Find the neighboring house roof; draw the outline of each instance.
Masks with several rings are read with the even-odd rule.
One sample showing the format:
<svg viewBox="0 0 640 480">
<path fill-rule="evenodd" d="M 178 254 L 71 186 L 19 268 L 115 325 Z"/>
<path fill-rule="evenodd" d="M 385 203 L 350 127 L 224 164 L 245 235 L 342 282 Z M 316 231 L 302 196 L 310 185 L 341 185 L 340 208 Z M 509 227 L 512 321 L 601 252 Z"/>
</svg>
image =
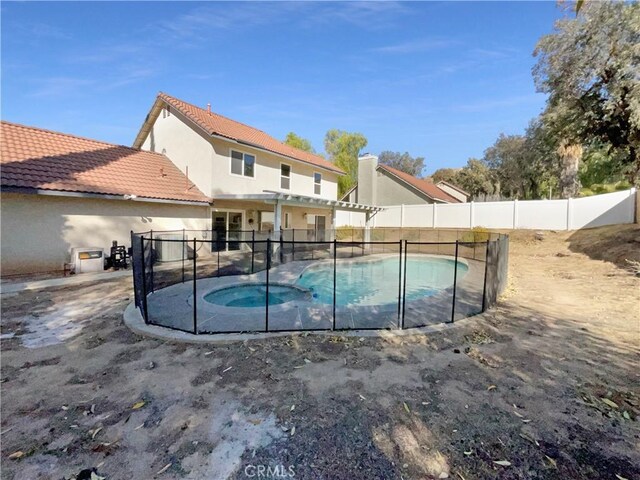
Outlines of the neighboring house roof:
<svg viewBox="0 0 640 480">
<path fill-rule="evenodd" d="M 135 149 L 141 147 L 150 129 L 150 124 L 159 113 L 158 104 L 162 102 L 177 110 L 203 130 L 210 135 L 220 136 L 243 144 L 274 153 L 324 169 L 340 174 L 346 173 L 334 164 L 320 156 L 290 146 L 280 141 L 260 130 L 183 101 L 164 93 L 160 92 L 152 109 L 134 142 Z"/>
<path fill-rule="evenodd" d="M 381 164 L 376 167 L 387 172 L 433 199 L 449 203 L 461 203 L 460 200 L 447 193 L 431 182 L 421 179 L 419 179 L 411 175 L 397 169 Z"/>
<path fill-rule="evenodd" d="M 134 195 L 142 198 L 205 203 L 209 203 L 209 199 L 189 181 L 181 171 L 164 155 L 38 128 L 2 121 L 0 125 L 0 184 L 3 190 L 32 191 L 45 190 L 107 195 Z"/>
<path fill-rule="evenodd" d="M 470 194 L 461 188 L 456 185 L 446 181 L 442 180 L 435 185 L 438 185 L 443 184 L 467 196 L 470 196 Z"/>
<path fill-rule="evenodd" d="M 342 195 L 341 200 L 343 200 L 347 197 L 353 192 L 357 189 L 357 183 L 353 185 L 347 192 Z"/>
</svg>

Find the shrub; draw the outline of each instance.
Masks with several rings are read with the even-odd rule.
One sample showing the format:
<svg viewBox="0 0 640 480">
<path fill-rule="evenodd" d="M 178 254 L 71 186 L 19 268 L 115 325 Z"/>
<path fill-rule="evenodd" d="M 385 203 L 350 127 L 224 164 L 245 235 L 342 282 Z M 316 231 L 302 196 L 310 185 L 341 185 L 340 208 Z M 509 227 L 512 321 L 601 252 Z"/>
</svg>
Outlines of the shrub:
<svg viewBox="0 0 640 480">
<path fill-rule="evenodd" d="M 469 231 L 465 232 L 461 239 L 462 242 L 486 242 L 490 237 L 490 231 L 484 227 L 479 226 L 475 227 Z"/>
</svg>

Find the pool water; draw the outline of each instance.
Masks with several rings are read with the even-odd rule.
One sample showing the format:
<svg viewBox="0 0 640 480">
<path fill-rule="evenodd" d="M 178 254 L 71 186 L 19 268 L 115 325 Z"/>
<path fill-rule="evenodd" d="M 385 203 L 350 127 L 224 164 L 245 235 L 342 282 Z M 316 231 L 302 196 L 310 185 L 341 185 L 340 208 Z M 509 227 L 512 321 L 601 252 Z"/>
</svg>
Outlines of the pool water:
<svg viewBox="0 0 640 480">
<path fill-rule="evenodd" d="M 350 262 L 338 262 L 336 270 L 336 305 L 381 305 L 397 303 L 399 295 L 399 258 L 385 258 L 386 259 Z M 444 258 L 426 257 L 422 258 L 407 257 L 406 301 L 433 295 L 453 285 L 455 261 Z M 307 268 L 296 282 L 296 285 L 311 290 L 314 303 L 333 304 L 333 263 L 324 263 Z M 457 278 L 461 279 L 468 271 L 468 266 L 458 261 Z"/>
<path fill-rule="evenodd" d="M 266 302 L 266 284 L 262 283 L 254 283 L 225 288 L 211 292 L 204 297 L 204 300 L 211 303 L 228 307 L 264 307 Z M 277 305 L 296 300 L 302 300 L 310 298 L 306 292 L 298 288 L 280 285 L 269 284 L 269 305 Z"/>
</svg>

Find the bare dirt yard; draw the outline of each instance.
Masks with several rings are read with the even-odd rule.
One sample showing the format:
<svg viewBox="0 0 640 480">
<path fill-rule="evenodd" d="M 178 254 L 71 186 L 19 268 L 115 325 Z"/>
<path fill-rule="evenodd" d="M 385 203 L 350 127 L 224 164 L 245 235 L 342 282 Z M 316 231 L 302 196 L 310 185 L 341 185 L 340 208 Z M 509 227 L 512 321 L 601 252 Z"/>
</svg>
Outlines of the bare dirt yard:
<svg viewBox="0 0 640 480">
<path fill-rule="evenodd" d="M 130 279 L 2 295 L 1 448 L 2 479 L 51 479 L 92 478 L 87 468 L 108 479 L 216 479 L 281 478 L 320 479 L 639 479 L 640 471 L 640 278 L 630 273 L 628 260 L 640 260 L 640 229 L 636 226 L 622 226 L 567 233 L 514 232 L 511 243 L 510 285 L 496 308 L 437 334 L 382 338 L 305 335 L 214 345 L 193 345 L 167 342 L 136 336 L 123 324 L 122 313 L 132 296 Z"/>
</svg>

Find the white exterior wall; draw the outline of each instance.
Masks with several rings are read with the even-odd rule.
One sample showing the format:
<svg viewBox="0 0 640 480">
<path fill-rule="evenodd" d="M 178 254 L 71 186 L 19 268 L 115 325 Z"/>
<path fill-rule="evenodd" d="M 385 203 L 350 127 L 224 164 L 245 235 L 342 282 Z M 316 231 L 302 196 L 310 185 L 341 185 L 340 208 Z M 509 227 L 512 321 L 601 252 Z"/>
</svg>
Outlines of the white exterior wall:
<svg viewBox="0 0 640 480">
<path fill-rule="evenodd" d="M 159 153 L 163 153 L 185 174 L 187 165 L 189 179 L 206 195 L 210 195 L 214 186 L 213 151 L 208 139 L 203 136 L 183 122 L 176 113 L 172 110 L 171 114 L 165 116 L 166 112 L 160 114 L 151 129 L 141 148 Z"/>
<path fill-rule="evenodd" d="M 337 200 L 338 186 L 338 174 L 298 161 L 283 157 L 219 138 L 209 138 L 200 133 L 197 127 L 193 126 L 178 112 L 172 109 L 170 114 L 160 113 L 141 148 L 161 153 L 163 152 L 184 172 L 189 165 L 189 177 L 204 194 L 211 196 L 218 194 L 249 194 L 264 193 L 265 190 L 286 192 L 294 194 L 333 200 Z M 231 162 L 230 153 L 231 149 L 251 154 L 256 157 L 254 178 L 231 174 Z M 280 189 L 280 166 L 282 162 L 291 166 L 290 190 Z M 314 172 L 322 173 L 321 195 L 314 195 Z"/>
<path fill-rule="evenodd" d="M 460 229 L 476 227 L 497 229 L 570 230 L 607 225 L 634 223 L 637 191 L 633 188 L 626 191 L 568 200 L 544 200 L 451 204 L 415 205 L 404 205 L 386 206 L 384 210 L 373 215 L 373 226 L 378 227 L 456 228 Z M 337 216 L 337 226 L 356 225 L 348 222 L 354 219 L 344 212 Z"/>
<path fill-rule="evenodd" d="M 197 206 L 131 201 L 3 193 L 0 206 L 1 235 L 0 251 L 2 274 L 31 273 L 62 270 L 64 263 L 69 261 L 70 248 L 75 247 L 103 247 L 107 256 L 113 240 L 117 240 L 119 244 L 130 246 L 130 231 L 139 232 L 152 230 L 193 229 L 210 229 L 209 206 Z"/>
<path fill-rule="evenodd" d="M 214 175 L 212 195 L 219 194 L 249 194 L 262 193 L 266 190 L 290 193 L 294 194 L 333 200 L 337 200 L 338 184 L 337 186 L 338 175 L 334 173 L 298 161 L 287 159 L 249 147 L 239 145 L 216 138 L 211 140 L 214 149 L 213 162 Z M 253 178 L 235 175 L 231 174 L 231 149 L 256 156 L 255 176 Z M 290 190 L 280 189 L 280 169 L 282 163 L 290 165 L 291 169 L 290 184 Z M 314 195 L 314 172 L 322 173 L 321 195 Z"/>
<path fill-rule="evenodd" d="M 446 184 L 440 183 L 436 184 L 439 188 L 455 198 L 462 202 L 467 202 L 467 195 L 464 194 Z"/>
</svg>

